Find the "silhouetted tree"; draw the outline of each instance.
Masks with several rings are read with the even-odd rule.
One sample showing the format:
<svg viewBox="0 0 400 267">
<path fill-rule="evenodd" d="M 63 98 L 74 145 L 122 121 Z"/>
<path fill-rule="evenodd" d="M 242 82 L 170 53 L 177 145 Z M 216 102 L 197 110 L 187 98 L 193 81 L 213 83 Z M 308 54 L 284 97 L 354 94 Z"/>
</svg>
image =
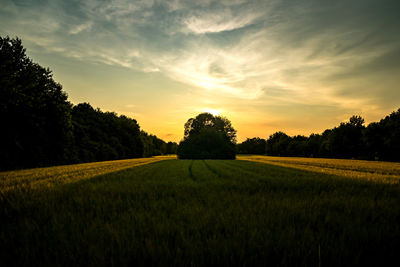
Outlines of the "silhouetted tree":
<svg viewBox="0 0 400 267">
<path fill-rule="evenodd" d="M 270 136 L 267 142 L 267 154 L 271 155 L 321 157 L 346 158 L 368 159 L 396 161 L 400 161 L 400 122 L 400 109 L 378 122 L 370 123 L 366 128 L 364 125 L 364 119 L 360 116 L 355 115 L 351 117 L 348 122 L 342 123 L 337 127 L 325 130 L 322 134 L 311 134 L 309 137 L 299 136 L 290 137 L 281 132 L 277 132 Z"/>
<path fill-rule="evenodd" d="M 236 131 L 231 124 L 231 123 L 227 118 L 220 116 L 214 116 L 209 113 L 201 113 L 195 118 L 191 118 L 185 123 L 184 138 L 185 139 L 192 135 L 199 134 L 201 130 L 206 128 L 210 128 L 215 131 L 223 133 L 232 143 L 236 143 Z"/>
<path fill-rule="evenodd" d="M 385 154 L 385 150 L 384 143 L 385 135 L 383 127 L 378 122 L 374 122 L 370 124 L 369 124 L 363 132 L 363 142 L 365 146 L 366 156 L 367 158 L 374 159 L 382 159 L 384 154 Z"/>
<path fill-rule="evenodd" d="M 316 157 L 320 155 L 321 154 L 320 151 L 321 147 L 322 137 L 320 134 L 312 134 L 307 138 L 306 143 L 304 156 L 311 157 Z"/>
<path fill-rule="evenodd" d="M 144 156 L 147 157 L 162 155 L 166 154 L 167 152 L 167 145 L 165 142 L 154 135 L 149 134 L 143 131 L 142 130 L 141 135 L 142 140 L 144 147 Z"/>
<path fill-rule="evenodd" d="M 343 123 L 331 130 L 327 137 L 328 139 L 328 146 L 329 156 L 339 158 L 356 158 L 362 155 L 364 148 L 362 142 L 362 132 L 365 128 L 363 124 L 364 124 L 364 119 L 359 116 L 352 116 L 349 120 L 349 122 Z"/>
<path fill-rule="evenodd" d="M 180 142 L 177 152 L 179 159 L 234 159 L 235 155 L 236 131 L 228 119 L 220 116 L 214 116 L 209 113 L 202 113 L 195 118 L 191 118 L 185 123 L 184 140 Z"/>
<path fill-rule="evenodd" d="M 176 154 L 177 152 L 178 144 L 174 142 L 168 142 L 167 145 L 166 154 Z"/>
<path fill-rule="evenodd" d="M 238 153 L 243 154 L 257 154 L 261 155 L 266 153 L 266 140 L 258 137 L 254 137 L 256 138 L 248 138 L 243 142 L 237 145 L 237 147 Z"/>
<path fill-rule="evenodd" d="M 291 137 L 288 145 L 286 149 L 287 156 L 288 155 L 298 156 L 301 157 L 308 156 L 309 154 L 307 150 L 307 144 L 308 138 L 304 136 L 300 135 L 296 135 L 298 136 Z"/>
<path fill-rule="evenodd" d="M 289 143 L 291 139 L 288 135 L 282 132 L 276 132 L 269 137 L 267 141 L 266 150 L 267 154 L 271 155 L 280 156 L 284 156 L 288 155 L 287 150 Z"/>
<path fill-rule="evenodd" d="M 144 152 L 143 143 L 140 134 L 140 128 L 136 121 L 125 116 L 119 116 L 112 112 L 103 112 L 98 109 L 95 110 L 89 103 L 82 103 L 73 107 L 72 113 L 72 117 L 74 133 L 74 142 L 77 162 L 83 162 L 129 158 L 142 157 Z"/>
<path fill-rule="evenodd" d="M 67 100 L 67 96 L 60 85 L 53 80 L 51 71 L 33 62 L 26 54 L 20 39 L 12 39 L 8 37 L 0 37 L 0 117 L 2 128 L 0 132 L 0 168 L 10 168 L 39 166 L 62 163 L 68 158 L 68 148 L 72 139 L 72 132 L 70 111 L 72 106 Z"/>
<path fill-rule="evenodd" d="M 364 140 L 366 148 L 369 158 L 373 157 L 381 160 L 400 161 L 400 109 L 396 110 L 398 111 L 392 113 L 377 123 L 372 123 L 365 129 L 364 134 Z"/>
</svg>

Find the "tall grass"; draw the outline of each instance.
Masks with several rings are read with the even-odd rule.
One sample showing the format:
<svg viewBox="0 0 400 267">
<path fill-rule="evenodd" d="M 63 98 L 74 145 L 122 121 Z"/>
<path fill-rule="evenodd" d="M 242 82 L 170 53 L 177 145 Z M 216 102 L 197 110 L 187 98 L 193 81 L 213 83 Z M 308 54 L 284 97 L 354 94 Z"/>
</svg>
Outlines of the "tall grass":
<svg viewBox="0 0 400 267">
<path fill-rule="evenodd" d="M 371 180 L 331 175 L 248 161 L 194 160 L 166 160 L 109 173 L 86 179 L 76 179 L 73 183 L 55 184 L 25 191 L 18 187 L 4 191 L 1 196 L 0 266 L 18 265 L 65 266 L 77 265 L 102 266 L 125 265 L 154 266 L 229 266 L 236 265 L 245 266 L 387 266 L 392 261 L 398 259 L 398 250 L 400 246 L 400 189 L 397 183 L 387 183 Z"/>
<path fill-rule="evenodd" d="M 271 156 L 249 155 L 245 156 L 239 155 L 237 159 L 271 164 L 284 167 L 288 167 L 298 169 L 347 177 L 354 178 L 360 178 L 381 183 L 389 183 L 400 184 L 400 163 L 394 162 L 372 161 L 359 160 L 337 159 L 315 158 L 287 157 L 275 157 Z"/>
<path fill-rule="evenodd" d="M 144 158 L 140 158 L 120 160 L 98 162 L 59 166 L 12 171 L 0 172 L 0 192 L 3 192 L 11 190 L 30 190 L 39 188 L 44 186 L 49 187 L 56 185 L 74 182 L 85 179 L 89 179 L 96 176 L 114 172 L 121 170 L 155 162 L 162 160 L 175 159 L 177 156 L 156 156 L 158 157 Z"/>
</svg>

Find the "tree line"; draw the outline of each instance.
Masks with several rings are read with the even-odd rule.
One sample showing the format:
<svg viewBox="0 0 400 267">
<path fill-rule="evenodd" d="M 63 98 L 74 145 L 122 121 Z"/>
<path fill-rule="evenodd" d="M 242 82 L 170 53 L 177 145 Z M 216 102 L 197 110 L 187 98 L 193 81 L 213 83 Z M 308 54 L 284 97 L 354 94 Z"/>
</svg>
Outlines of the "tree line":
<svg viewBox="0 0 400 267">
<path fill-rule="evenodd" d="M 364 125 L 365 121 L 361 116 L 354 115 L 346 122 L 342 122 L 339 126 L 326 130 L 321 134 L 312 134 L 308 137 L 300 135 L 290 136 L 280 131 L 270 135 L 267 140 L 260 138 L 249 138 L 245 141 L 237 145 L 237 151 L 241 154 L 265 154 L 273 156 L 325 157 L 328 158 L 337 158 L 394 161 L 400 161 L 400 109 L 399 109 L 379 121 L 371 123 L 367 126 Z"/>
<path fill-rule="evenodd" d="M 156 136 L 149 134 L 142 130 L 136 120 L 113 112 L 106 112 L 93 108 L 89 103 L 71 104 L 61 85 L 53 80 L 51 71 L 34 62 L 28 57 L 20 39 L 0 36 L 0 122 L 2 126 L 0 133 L 0 170 L 53 165 L 151 156 L 178 153 L 178 158 L 235 158 L 236 152 L 242 154 L 264 154 L 277 156 L 324 157 L 396 161 L 400 161 L 400 109 L 392 113 L 381 120 L 365 126 L 363 117 L 353 115 L 349 120 L 332 129 L 327 129 L 321 134 L 289 136 L 282 132 L 276 132 L 266 140 L 258 137 L 249 139 L 236 145 L 236 132 L 228 119 L 206 113 L 200 114 L 186 123 L 184 138 L 179 145 L 172 142 L 167 143 Z"/>
<path fill-rule="evenodd" d="M 0 119 L 2 127 L 0 134 L 0 169 L 10 169 L 96 161 L 120 159 L 176 153 L 177 144 L 171 142 L 167 143 L 155 136 L 142 131 L 136 120 L 123 115 L 119 116 L 113 112 L 103 112 L 99 109 L 95 109 L 88 103 L 83 103 L 76 105 L 70 103 L 61 85 L 53 80 L 51 71 L 34 62 L 28 57 L 20 39 L 0 36 Z"/>
</svg>

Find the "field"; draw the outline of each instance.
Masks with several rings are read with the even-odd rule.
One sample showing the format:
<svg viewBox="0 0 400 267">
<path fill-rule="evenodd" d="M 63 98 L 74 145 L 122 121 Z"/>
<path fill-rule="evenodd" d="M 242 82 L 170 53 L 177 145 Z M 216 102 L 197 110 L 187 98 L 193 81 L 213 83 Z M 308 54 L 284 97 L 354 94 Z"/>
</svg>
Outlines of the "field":
<svg viewBox="0 0 400 267">
<path fill-rule="evenodd" d="M 352 178 L 358 178 L 379 183 L 392 183 L 399 184 L 400 179 L 400 163 L 376 161 L 351 160 L 347 159 L 334 159 L 312 158 L 288 157 L 280 157 L 262 156 L 250 155 L 248 156 L 239 156 L 238 159 L 272 164 L 274 165 L 321 173 Z"/>
<path fill-rule="evenodd" d="M 0 266 L 22 266 L 26 265 L 45 266 L 73 266 L 78 265 L 101 266 L 124 265 L 155 266 L 233 266 L 390 266 L 390 262 L 397 262 L 400 245 L 400 164 L 396 163 L 252 156 L 242 156 L 235 160 L 177 160 L 173 157 L 166 157 L 74 165 L 0 173 L 0 215 L 1 219 L 0 238 Z"/>
<path fill-rule="evenodd" d="M 44 168 L 39 168 L 15 171 L 1 172 L 0 175 L 0 192 L 15 191 L 23 191 L 36 189 L 69 183 L 76 182 L 80 180 L 89 179 L 97 176 L 115 172 L 125 169 L 143 165 L 163 160 L 177 158 L 174 156 L 161 156 L 157 157 L 132 159 L 98 162 L 59 166 Z"/>
</svg>

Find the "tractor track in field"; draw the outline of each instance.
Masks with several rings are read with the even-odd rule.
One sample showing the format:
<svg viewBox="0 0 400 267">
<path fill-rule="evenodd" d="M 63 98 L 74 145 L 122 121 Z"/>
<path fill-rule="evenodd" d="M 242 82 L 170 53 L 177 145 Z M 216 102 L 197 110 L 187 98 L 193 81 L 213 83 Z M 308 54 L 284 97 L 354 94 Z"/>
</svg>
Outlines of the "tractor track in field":
<svg viewBox="0 0 400 267">
<path fill-rule="evenodd" d="M 216 175 L 216 176 L 221 177 L 221 174 L 218 172 L 213 168 L 204 160 L 202 160 L 203 163 L 209 171 Z"/>
<path fill-rule="evenodd" d="M 192 167 L 193 169 L 194 160 L 191 160 L 191 161 L 188 168 L 190 180 L 191 178 L 194 182 L 195 181 L 197 180 L 193 173 Z"/>
</svg>

